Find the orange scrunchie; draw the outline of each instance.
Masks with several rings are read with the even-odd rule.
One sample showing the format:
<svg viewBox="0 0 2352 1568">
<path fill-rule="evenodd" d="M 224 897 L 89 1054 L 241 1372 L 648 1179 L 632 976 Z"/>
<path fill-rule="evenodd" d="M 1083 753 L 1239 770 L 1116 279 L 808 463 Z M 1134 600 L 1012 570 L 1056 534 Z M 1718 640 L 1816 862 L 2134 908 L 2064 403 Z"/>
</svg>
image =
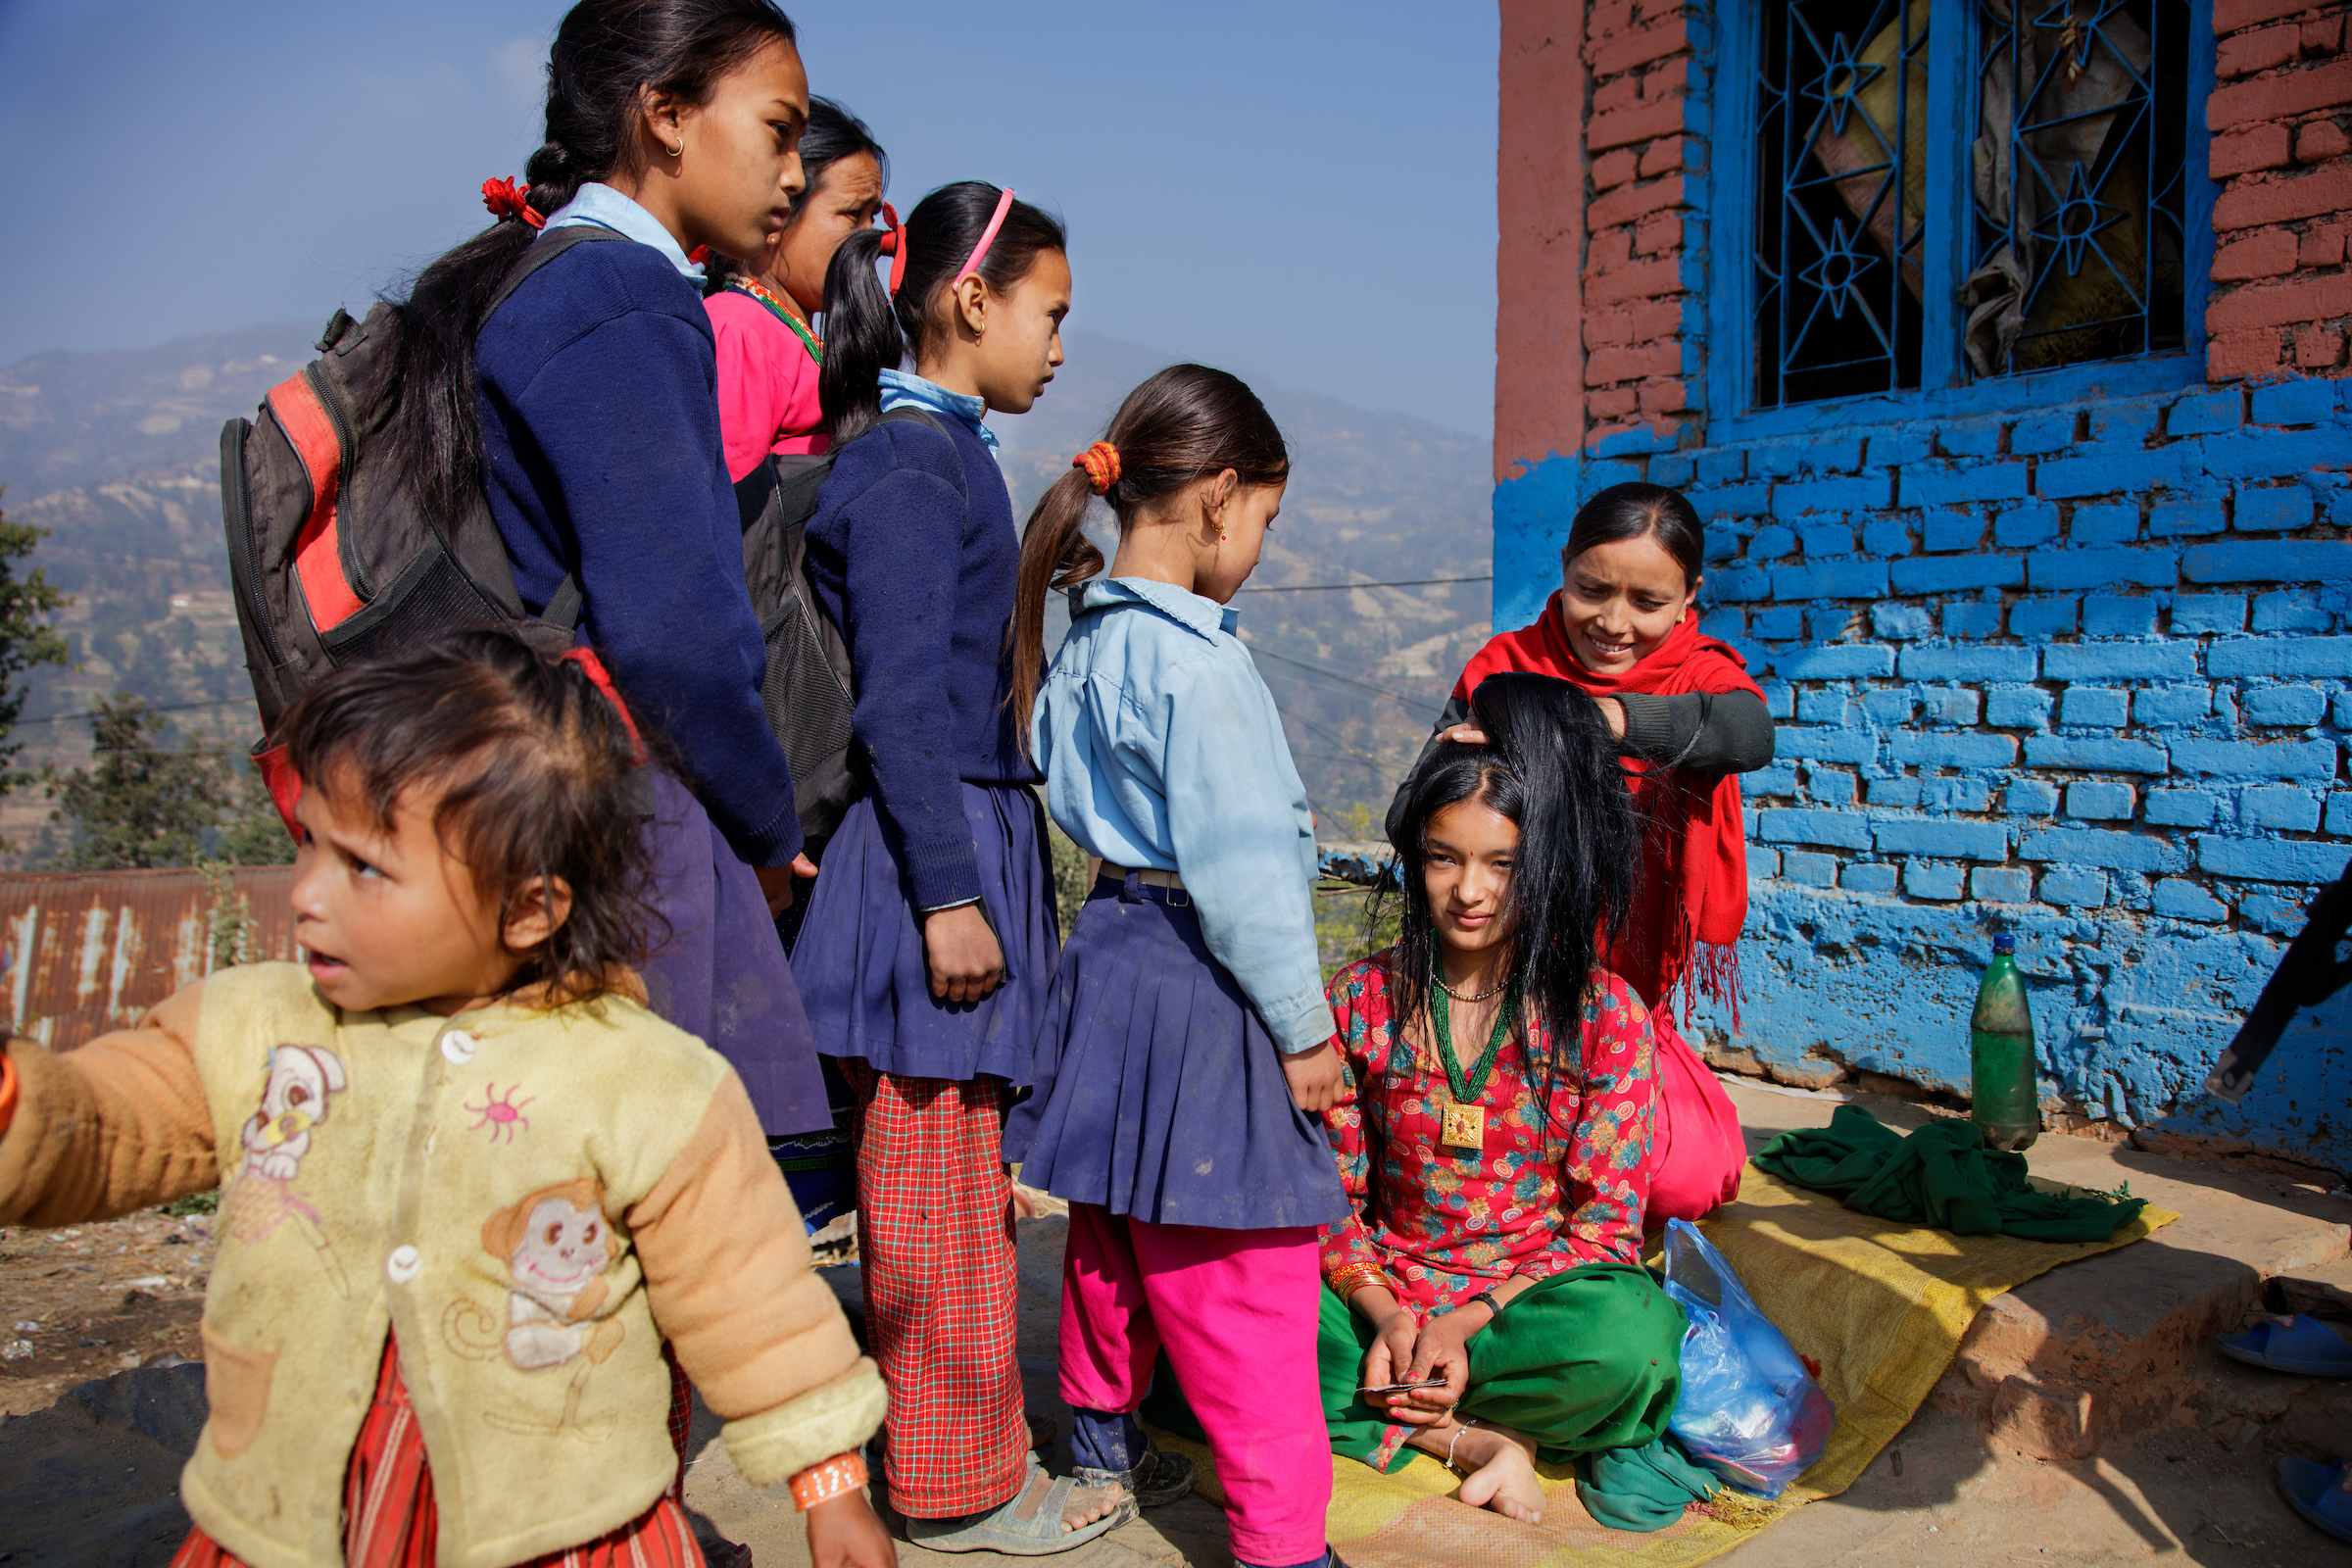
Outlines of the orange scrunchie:
<svg viewBox="0 0 2352 1568">
<path fill-rule="evenodd" d="M 1106 440 L 1099 440 L 1072 460 L 1072 466 L 1085 470 L 1095 495 L 1104 495 L 1121 477 L 1121 459 L 1116 447 Z"/>
</svg>

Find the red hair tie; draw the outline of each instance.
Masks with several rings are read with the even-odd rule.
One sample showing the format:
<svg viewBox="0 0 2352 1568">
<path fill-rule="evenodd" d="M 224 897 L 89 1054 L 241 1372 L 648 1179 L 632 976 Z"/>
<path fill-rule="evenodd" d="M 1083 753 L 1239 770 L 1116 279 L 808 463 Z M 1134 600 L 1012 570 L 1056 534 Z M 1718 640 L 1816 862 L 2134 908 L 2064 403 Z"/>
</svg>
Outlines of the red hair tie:
<svg viewBox="0 0 2352 1568">
<path fill-rule="evenodd" d="M 893 206 L 885 201 L 882 206 L 882 215 L 888 227 L 877 247 L 878 254 L 894 257 L 889 283 L 889 294 L 894 300 L 902 285 L 906 266 L 906 231 Z"/>
<path fill-rule="evenodd" d="M 545 218 L 528 204 L 527 188 L 510 178 L 485 180 L 481 188 L 485 208 L 497 219 L 518 218 L 534 229 L 543 228 Z"/>
<path fill-rule="evenodd" d="M 561 656 L 561 662 L 576 663 L 601 693 L 609 700 L 620 718 L 629 736 L 634 760 L 641 765 L 647 760 L 647 753 L 631 712 L 616 689 L 606 667 L 593 650 L 586 648 L 573 648 Z"/>
<path fill-rule="evenodd" d="M 1122 468 L 1120 456 L 1115 446 L 1107 440 L 1098 440 L 1072 461 L 1072 466 L 1085 470 L 1093 491 L 1097 496 L 1104 495 L 1121 477 Z"/>
</svg>

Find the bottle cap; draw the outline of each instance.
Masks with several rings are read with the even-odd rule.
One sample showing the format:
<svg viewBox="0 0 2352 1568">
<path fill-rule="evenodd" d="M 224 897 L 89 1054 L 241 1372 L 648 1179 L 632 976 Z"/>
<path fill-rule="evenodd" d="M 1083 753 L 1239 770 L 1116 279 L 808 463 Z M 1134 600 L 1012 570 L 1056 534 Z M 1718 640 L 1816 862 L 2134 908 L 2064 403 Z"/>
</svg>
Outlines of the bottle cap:
<svg viewBox="0 0 2352 1568">
<path fill-rule="evenodd" d="M 1991 941 L 1992 953 L 1997 956 L 2013 955 L 2015 950 L 2015 938 L 2013 932 L 2001 931 L 1993 934 Z"/>
</svg>

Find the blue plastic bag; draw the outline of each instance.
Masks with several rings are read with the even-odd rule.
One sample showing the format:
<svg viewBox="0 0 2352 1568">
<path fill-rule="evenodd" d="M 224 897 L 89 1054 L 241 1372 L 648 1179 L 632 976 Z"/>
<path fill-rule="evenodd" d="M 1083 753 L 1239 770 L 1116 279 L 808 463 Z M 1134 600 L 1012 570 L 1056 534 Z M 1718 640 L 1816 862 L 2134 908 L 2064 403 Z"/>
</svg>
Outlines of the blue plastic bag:
<svg viewBox="0 0 2352 1568">
<path fill-rule="evenodd" d="M 1723 1255 L 1689 1222 L 1674 1218 L 1667 1225 L 1665 1290 L 1685 1310 L 1689 1325 L 1679 1350 L 1683 1390 L 1669 1428 L 1696 1459 L 1733 1486 L 1766 1497 L 1776 1497 L 1822 1454 L 1834 1424 L 1836 1412 L 1781 1331 L 1761 1313 Z"/>
</svg>

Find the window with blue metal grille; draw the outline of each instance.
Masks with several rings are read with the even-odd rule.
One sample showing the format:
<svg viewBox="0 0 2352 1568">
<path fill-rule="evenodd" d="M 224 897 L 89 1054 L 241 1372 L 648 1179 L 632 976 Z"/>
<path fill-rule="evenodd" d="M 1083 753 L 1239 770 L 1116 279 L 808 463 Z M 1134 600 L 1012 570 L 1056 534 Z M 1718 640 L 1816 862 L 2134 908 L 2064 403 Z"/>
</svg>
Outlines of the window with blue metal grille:
<svg viewBox="0 0 2352 1568">
<path fill-rule="evenodd" d="M 2188 0 L 1935 0 L 1966 9 L 1966 26 L 1931 26 L 1930 0 L 1766 0 L 1757 6 L 1752 406 L 1763 409 L 1921 387 L 1924 365 L 1951 364 L 1959 381 L 2180 350 L 2186 321 L 2185 156 L 2189 122 Z M 1929 191 L 1956 190 L 1950 211 L 1930 211 Z M 1955 268 L 1929 265 L 1934 247 L 1956 248 Z M 1958 178 L 1930 178 L 1936 160 L 1948 161 Z M 1957 290 L 1933 291 L 1932 278 L 1958 274 Z"/>
</svg>

